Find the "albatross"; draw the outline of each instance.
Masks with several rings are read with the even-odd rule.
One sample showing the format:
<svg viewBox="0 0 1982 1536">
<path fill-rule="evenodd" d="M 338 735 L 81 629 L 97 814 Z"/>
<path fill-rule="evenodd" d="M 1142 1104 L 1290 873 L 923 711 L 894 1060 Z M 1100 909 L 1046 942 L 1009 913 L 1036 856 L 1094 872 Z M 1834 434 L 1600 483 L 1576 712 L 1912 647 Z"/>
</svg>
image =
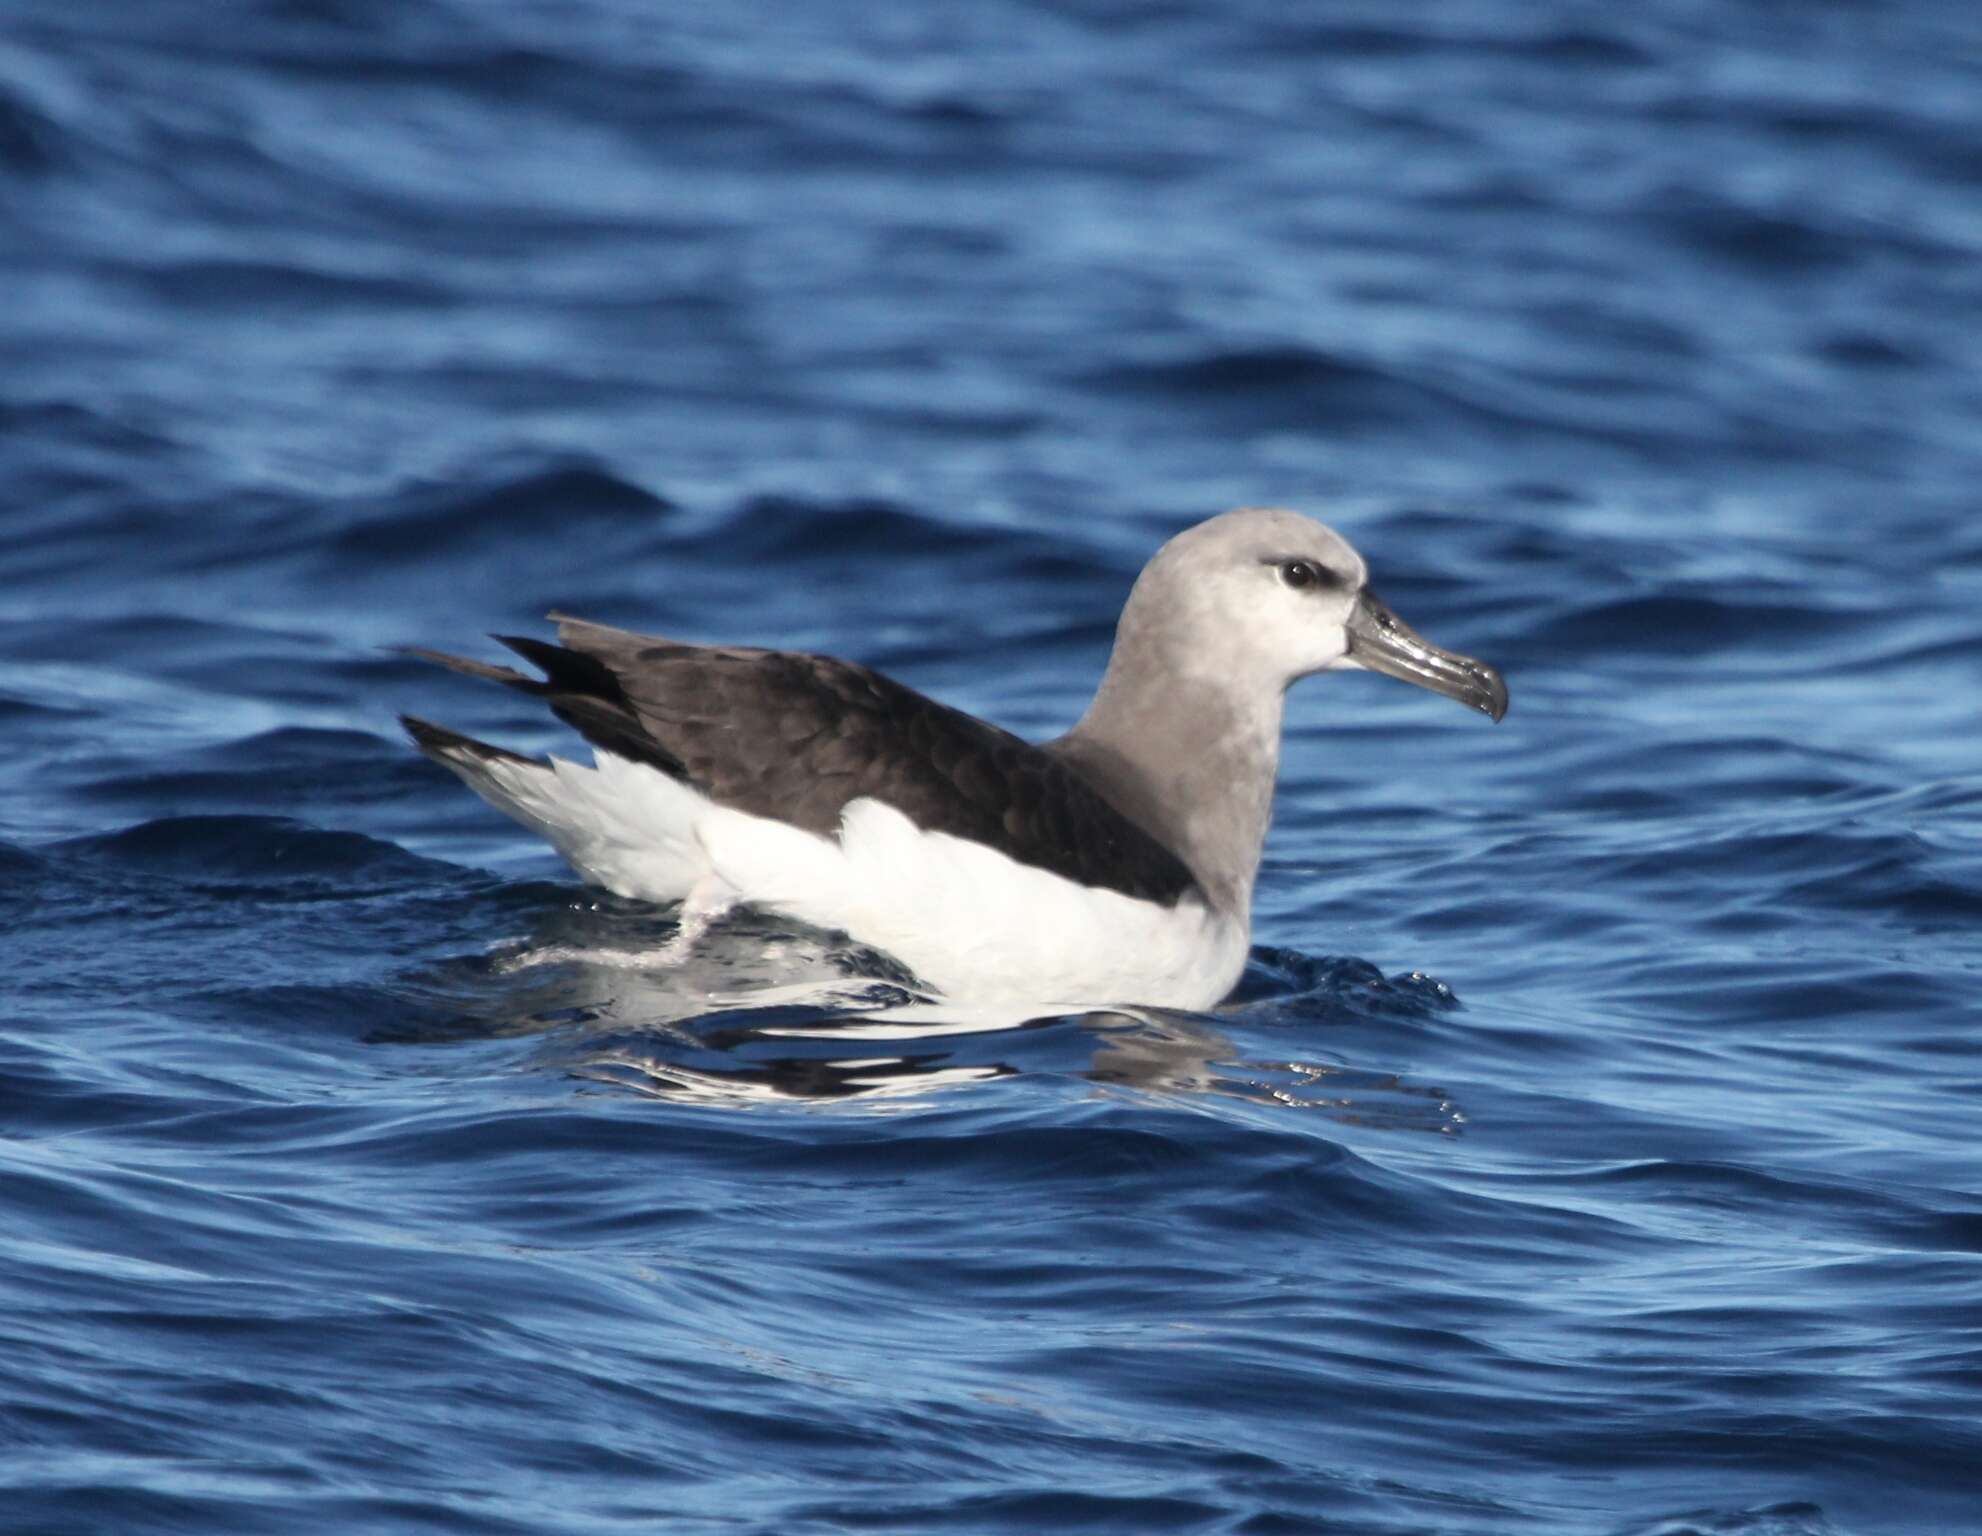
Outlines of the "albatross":
<svg viewBox="0 0 1982 1536">
<path fill-rule="evenodd" d="M 1240 508 L 1191 527 L 1163 544 L 1132 586 L 1098 692 L 1068 733 L 1036 745 L 852 661 L 766 648 L 692 644 L 553 614 L 558 640 L 494 636 L 542 675 L 417 647 L 407 653 L 538 698 L 593 747 L 593 765 L 525 756 L 408 715 L 401 720 L 421 751 L 552 845 L 585 880 L 627 898 L 682 905 L 682 935 L 692 937 L 737 904 L 844 934 L 895 958 L 936 994 L 953 1001 L 1059 1009 L 1134 1004 L 1200 1009 L 1217 1004 L 1239 980 L 1249 950 L 1251 898 L 1272 811 L 1286 690 L 1314 673 L 1365 668 L 1431 689 L 1500 721 L 1509 695 L 1497 669 L 1428 643 L 1370 590 L 1366 561 L 1330 527 L 1290 510 Z"/>
</svg>

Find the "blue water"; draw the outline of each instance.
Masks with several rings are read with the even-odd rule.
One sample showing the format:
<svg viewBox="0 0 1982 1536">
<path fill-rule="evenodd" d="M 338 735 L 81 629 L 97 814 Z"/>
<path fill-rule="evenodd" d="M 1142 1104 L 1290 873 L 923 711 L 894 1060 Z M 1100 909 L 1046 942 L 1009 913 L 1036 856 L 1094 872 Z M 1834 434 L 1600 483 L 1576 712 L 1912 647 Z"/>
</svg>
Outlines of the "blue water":
<svg viewBox="0 0 1982 1536">
<path fill-rule="evenodd" d="M 1341 4 L 1003 0 L 935 6 L 422 0 L 11 0 L 0 46 L 0 1528 L 23 1533 L 824 1531 L 1845 1536 L 1982 1531 L 1982 333 L 1982 17 L 1965 1 Z M 761 925 L 726 934 L 738 992 L 713 1012 L 640 963 L 670 918 L 591 892 L 397 736 L 402 708 L 534 751 L 568 740 L 528 703 L 387 653 L 534 627 L 549 607 L 670 633 L 847 653 L 1023 732 L 1064 729 L 1096 679 L 1126 583 L 1163 535 L 1227 505 L 1265 501 L 1324 514 L 1366 550 L 1387 600 L 1430 637 L 1503 666 L 1514 700 L 1504 726 L 1376 676 L 1327 676 L 1299 688 L 1247 982 L 1215 1013 L 876 1037 L 849 1011 L 752 998 L 768 956 L 834 973 L 845 946 Z"/>
</svg>

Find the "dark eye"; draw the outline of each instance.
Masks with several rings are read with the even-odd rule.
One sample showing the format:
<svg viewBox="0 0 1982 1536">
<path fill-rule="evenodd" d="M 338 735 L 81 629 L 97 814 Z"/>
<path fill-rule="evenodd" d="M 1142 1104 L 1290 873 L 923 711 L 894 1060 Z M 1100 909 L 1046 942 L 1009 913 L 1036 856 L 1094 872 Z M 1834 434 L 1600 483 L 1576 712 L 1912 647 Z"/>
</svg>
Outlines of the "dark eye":
<svg viewBox="0 0 1982 1536">
<path fill-rule="evenodd" d="M 1279 564 L 1278 573 L 1283 583 L 1291 589 L 1303 590 L 1312 588 L 1322 584 L 1322 574 L 1312 562 L 1305 560 L 1286 560 Z"/>
</svg>

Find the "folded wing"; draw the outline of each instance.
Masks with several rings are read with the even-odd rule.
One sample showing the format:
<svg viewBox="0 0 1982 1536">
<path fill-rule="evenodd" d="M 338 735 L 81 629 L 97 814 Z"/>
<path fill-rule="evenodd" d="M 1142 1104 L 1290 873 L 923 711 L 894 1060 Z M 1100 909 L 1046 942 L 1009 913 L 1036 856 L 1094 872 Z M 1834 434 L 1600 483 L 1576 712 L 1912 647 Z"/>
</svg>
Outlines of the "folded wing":
<svg viewBox="0 0 1982 1536">
<path fill-rule="evenodd" d="M 868 797 L 892 806 L 921 828 L 989 845 L 1017 861 L 1086 885 L 1169 904 L 1194 887 L 1191 873 L 1179 858 L 1118 809 L 1068 765 L 1016 736 L 937 702 L 869 668 L 830 657 L 753 648 L 697 646 L 559 616 L 559 644 L 519 637 L 496 637 L 541 670 L 543 677 L 426 650 L 412 653 L 537 696 L 596 747 L 682 780 L 720 805 L 835 836 L 848 803 Z"/>
</svg>

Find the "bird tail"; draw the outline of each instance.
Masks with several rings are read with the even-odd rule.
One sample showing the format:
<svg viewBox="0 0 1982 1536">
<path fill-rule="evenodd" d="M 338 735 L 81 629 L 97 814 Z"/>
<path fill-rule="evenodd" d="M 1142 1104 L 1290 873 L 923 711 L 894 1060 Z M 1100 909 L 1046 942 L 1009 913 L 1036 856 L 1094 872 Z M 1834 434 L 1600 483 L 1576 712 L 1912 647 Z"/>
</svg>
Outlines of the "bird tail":
<svg viewBox="0 0 1982 1536">
<path fill-rule="evenodd" d="M 701 794 L 665 775 L 601 751 L 595 767 L 525 756 L 412 716 L 399 717 L 420 752 L 451 771 L 491 805 L 543 837 L 587 881 L 628 897 L 662 902 L 683 899 L 709 871 L 708 855 L 699 840 L 699 819 L 712 808 Z"/>
<path fill-rule="evenodd" d="M 560 811 L 556 771 L 551 763 L 498 747 L 414 716 L 402 715 L 400 721 L 417 747 L 428 758 L 450 770 L 486 801 L 564 850 L 570 829 Z"/>
</svg>

